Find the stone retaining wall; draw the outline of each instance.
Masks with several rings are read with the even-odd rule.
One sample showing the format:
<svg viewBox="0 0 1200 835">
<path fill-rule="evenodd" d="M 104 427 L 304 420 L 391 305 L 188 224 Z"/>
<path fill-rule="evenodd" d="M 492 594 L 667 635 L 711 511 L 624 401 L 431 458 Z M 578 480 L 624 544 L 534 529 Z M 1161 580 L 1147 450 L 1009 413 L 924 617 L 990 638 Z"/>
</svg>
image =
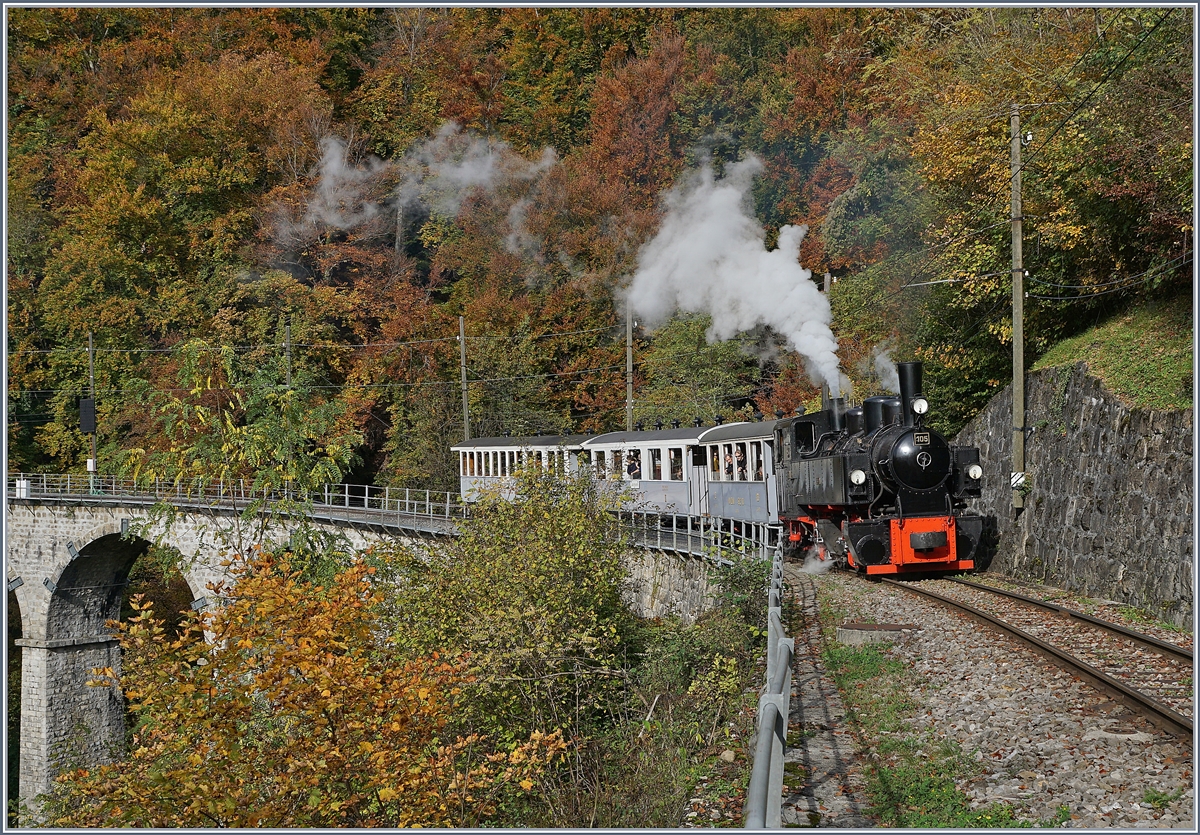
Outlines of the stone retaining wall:
<svg viewBox="0 0 1200 835">
<path fill-rule="evenodd" d="M 632 611 L 640 617 L 651 618 L 677 616 L 685 623 L 692 623 L 702 614 L 713 607 L 715 589 L 709 578 L 709 572 L 715 566 L 704 558 L 640 549 L 628 552 L 624 559 L 629 575 L 627 598 Z"/>
<path fill-rule="evenodd" d="M 1192 623 L 1194 603 L 1193 456 L 1193 410 L 1155 411 L 1127 408 L 1081 363 L 1072 368 L 1049 369 L 1026 376 L 1026 425 L 1032 429 L 1026 443 L 1026 467 L 1031 483 L 1022 514 L 1015 521 L 1011 505 L 1012 435 L 1011 387 L 997 397 L 956 438 L 958 444 L 979 446 L 985 470 L 983 496 L 975 505 L 990 519 L 986 530 L 988 549 L 976 566 L 1018 578 L 1039 580 L 1090 596 L 1136 605 L 1180 626 Z"/>
</svg>

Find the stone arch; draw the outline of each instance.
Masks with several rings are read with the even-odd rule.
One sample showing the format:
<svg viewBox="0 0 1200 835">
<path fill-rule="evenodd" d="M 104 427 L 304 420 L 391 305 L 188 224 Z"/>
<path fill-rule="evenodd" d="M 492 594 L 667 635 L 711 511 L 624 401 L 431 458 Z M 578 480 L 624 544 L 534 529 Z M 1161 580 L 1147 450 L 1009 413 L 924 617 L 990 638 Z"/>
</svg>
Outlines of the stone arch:
<svg viewBox="0 0 1200 835">
<path fill-rule="evenodd" d="M 125 584 L 134 561 L 147 550 L 149 543 L 140 539 L 123 539 L 119 530 L 112 532 L 101 532 L 81 547 L 74 543 L 69 544 L 68 551 L 74 550 L 70 560 L 52 580 L 55 584 L 47 611 L 46 637 L 49 641 L 72 638 L 91 638 L 107 635 L 106 621 L 118 619 Z"/>
</svg>

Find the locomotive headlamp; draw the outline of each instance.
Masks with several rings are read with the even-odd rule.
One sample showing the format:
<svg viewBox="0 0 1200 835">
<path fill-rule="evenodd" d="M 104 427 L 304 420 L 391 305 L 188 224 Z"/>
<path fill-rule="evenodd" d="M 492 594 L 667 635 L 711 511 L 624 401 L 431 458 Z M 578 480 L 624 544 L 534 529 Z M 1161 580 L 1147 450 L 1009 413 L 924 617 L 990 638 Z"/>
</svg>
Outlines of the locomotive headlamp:
<svg viewBox="0 0 1200 835">
<path fill-rule="evenodd" d="M 862 485 L 866 479 L 866 475 L 864 471 L 859 469 L 856 469 L 850 472 L 850 480 L 853 485 Z"/>
<path fill-rule="evenodd" d="M 923 415 L 928 412 L 929 405 L 927 400 L 921 397 L 913 399 L 911 406 L 914 413 L 918 415 Z"/>
<path fill-rule="evenodd" d="M 973 480 L 977 480 L 981 479 L 983 472 L 982 467 L 978 464 L 971 464 L 967 470 L 967 475 Z"/>
</svg>

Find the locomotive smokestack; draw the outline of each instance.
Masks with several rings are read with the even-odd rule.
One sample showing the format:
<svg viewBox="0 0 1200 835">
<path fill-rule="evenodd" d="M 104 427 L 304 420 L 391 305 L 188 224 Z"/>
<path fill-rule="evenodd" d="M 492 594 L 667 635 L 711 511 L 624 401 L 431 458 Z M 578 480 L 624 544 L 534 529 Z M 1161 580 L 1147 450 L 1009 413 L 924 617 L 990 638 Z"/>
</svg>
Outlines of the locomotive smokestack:
<svg viewBox="0 0 1200 835">
<path fill-rule="evenodd" d="M 922 395 L 922 362 L 904 362 L 897 365 L 901 398 L 903 426 L 909 427 L 914 425 L 915 421 L 912 405 L 913 400 Z"/>
</svg>

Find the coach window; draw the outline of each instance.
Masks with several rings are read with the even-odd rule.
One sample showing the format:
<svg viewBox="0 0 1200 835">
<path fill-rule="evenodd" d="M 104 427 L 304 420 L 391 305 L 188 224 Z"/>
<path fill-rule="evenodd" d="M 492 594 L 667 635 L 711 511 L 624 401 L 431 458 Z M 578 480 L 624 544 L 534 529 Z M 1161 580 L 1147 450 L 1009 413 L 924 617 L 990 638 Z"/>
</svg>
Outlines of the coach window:
<svg viewBox="0 0 1200 835">
<path fill-rule="evenodd" d="M 655 448 L 650 450 L 650 471 L 648 476 L 650 480 L 663 480 L 662 471 L 662 449 Z"/>
<path fill-rule="evenodd" d="M 597 450 L 593 456 L 593 461 L 597 478 L 602 479 L 606 478 L 607 469 L 606 452 L 603 450 Z"/>
<path fill-rule="evenodd" d="M 675 481 L 683 481 L 683 448 L 671 448 L 668 450 L 669 468 L 669 479 Z"/>
<path fill-rule="evenodd" d="M 708 447 L 709 451 L 710 469 L 710 480 L 720 480 L 721 468 L 721 464 L 720 449 L 719 445 L 713 445 Z"/>
<path fill-rule="evenodd" d="M 764 481 L 763 468 L 762 443 L 757 441 L 749 444 L 747 467 L 750 474 L 751 479 L 755 481 Z"/>
<path fill-rule="evenodd" d="M 747 455 L 747 444 L 743 443 L 738 443 L 734 445 L 734 462 L 736 479 L 740 481 L 744 481 L 748 480 L 749 470 L 750 464 Z"/>
</svg>

